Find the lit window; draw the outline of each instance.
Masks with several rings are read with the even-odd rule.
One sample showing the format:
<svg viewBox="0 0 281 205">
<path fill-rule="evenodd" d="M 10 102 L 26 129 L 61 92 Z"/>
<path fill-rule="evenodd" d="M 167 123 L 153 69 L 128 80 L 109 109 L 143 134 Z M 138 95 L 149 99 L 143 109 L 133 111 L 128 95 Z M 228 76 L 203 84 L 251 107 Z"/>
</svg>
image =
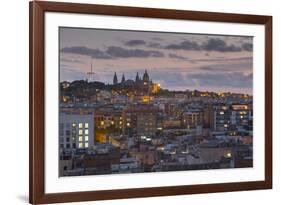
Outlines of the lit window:
<svg viewBox="0 0 281 205">
<path fill-rule="evenodd" d="M 88 135 L 89 133 L 88 129 L 85 129 L 85 134 Z"/>
<path fill-rule="evenodd" d="M 83 123 L 79 123 L 79 128 L 83 128 Z"/>
<path fill-rule="evenodd" d="M 79 136 L 79 142 L 82 142 L 83 140 L 83 136 Z"/>
<path fill-rule="evenodd" d="M 225 113 L 222 111 L 219 113 L 222 115 Z"/>
<path fill-rule="evenodd" d="M 227 158 L 231 158 L 232 155 L 231 152 L 228 152 L 226 155 Z"/>
<path fill-rule="evenodd" d="M 87 128 L 89 127 L 89 124 L 87 123 L 84 124 L 86 129 Z"/>
<path fill-rule="evenodd" d="M 79 129 L 79 135 L 82 135 L 83 134 L 83 130 L 81 129 Z"/>
<path fill-rule="evenodd" d="M 88 143 L 86 141 L 85 146 L 85 148 L 88 148 Z"/>
<path fill-rule="evenodd" d="M 73 122 L 72 127 L 76 127 L 76 124 L 74 123 Z"/>
<path fill-rule="evenodd" d="M 83 143 L 79 143 L 79 148 L 83 148 Z"/>
<path fill-rule="evenodd" d="M 90 140 L 89 139 L 88 135 L 87 137 L 86 135 L 84 139 L 86 140 L 84 141 L 86 141 Z"/>
</svg>

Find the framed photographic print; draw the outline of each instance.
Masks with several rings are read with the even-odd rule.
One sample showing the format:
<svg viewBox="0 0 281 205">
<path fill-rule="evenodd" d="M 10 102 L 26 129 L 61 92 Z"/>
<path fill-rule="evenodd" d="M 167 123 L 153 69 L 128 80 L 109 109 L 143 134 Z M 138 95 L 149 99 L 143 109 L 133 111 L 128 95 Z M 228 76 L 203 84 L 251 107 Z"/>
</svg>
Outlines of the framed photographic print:
<svg viewBox="0 0 281 205">
<path fill-rule="evenodd" d="M 262 189 L 270 189 L 272 185 L 272 16 L 266 16 L 159 9 L 35 1 L 30 3 L 30 202 L 35 204 L 175 195 Z"/>
</svg>

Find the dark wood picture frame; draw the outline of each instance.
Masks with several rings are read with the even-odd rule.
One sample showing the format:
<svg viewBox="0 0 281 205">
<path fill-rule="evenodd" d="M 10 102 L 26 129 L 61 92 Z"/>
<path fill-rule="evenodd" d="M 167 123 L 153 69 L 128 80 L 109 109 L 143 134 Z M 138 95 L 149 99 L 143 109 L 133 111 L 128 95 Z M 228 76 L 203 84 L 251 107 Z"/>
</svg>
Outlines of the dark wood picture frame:
<svg viewBox="0 0 281 205">
<path fill-rule="evenodd" d="M 34 1 L 30 3 L 29 7 L 30 11 L 30 32 L 29 36 L 30 48 L 30 69 L 29 73 L 30 81 L 30 99 L 29 112 L 30 116 L 29 163 L 29 197 L 30 203 L 34 204 L 66 202 L 97 200 L 146 197 L 174 195 L 204 193 L 248 190 L 265 189 L 272 189 L 272 17 L 270 16 L 231 14 L 191 11 L 128 7 L 110 6 L 86 4 L 65 3 Z M 259 181 L 194 185 L 159 187 L 128 189 L 97 191 L 62 193 L 46 194 L 44 190 L 44 105 L 44 98 L 45 98 L 44 85 L 44 13 L 49 11 L 52 12 L 59 12 L 108 15 L 134 17 L 172 19 L 191 20 L 215 22 L 243 23 L 265 25 L 265 31 L 265 106 L 265 180 Z"/>
</svg>

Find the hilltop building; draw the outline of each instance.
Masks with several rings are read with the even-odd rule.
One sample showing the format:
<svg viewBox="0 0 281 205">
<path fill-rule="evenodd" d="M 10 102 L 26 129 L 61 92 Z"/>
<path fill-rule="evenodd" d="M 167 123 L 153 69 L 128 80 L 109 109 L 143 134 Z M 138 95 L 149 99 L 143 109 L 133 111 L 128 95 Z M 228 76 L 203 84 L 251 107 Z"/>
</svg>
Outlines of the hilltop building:
<svg viewBox="0 0 281 205">
<path fill-rule="evenodd" d="M 147 71 L 146 69 L 144 73 L 142 77 L 142 79 L 137 71 L 136 75 L 135 80 L 129 79 L 126 80 L 125 78 L 125 74 L 123 72 L 122 76 L 121 81 L 119 84 L 116 72 L 114 73 L 113 80 L 113 85 L 116 85 L 130 87 L 136 88 L 136 90 L 140 91 L 144 91 L 148 94 L 151 93 L 155 94 L 160 91 L 161 88 L 159 83 L 153 83 Z"/>
</svg>

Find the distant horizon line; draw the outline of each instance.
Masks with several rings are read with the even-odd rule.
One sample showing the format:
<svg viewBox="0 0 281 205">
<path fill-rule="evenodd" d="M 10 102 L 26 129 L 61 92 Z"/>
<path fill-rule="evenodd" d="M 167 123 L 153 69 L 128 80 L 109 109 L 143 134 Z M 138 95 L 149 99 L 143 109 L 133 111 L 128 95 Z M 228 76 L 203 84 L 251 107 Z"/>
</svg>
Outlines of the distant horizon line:
<svg viewBox="0 0 281 205">
<path fill-rule="evenodd" d="M 251 93 L 252 94 L 239 92 L 225 91 L 214 91 L 204 90 L 204 91 L 201 89 L 188 89 L 188 88 L 185 90 L 171 90 L 167 88 L 162 88 L 161 86 L 161 89 L 167 90 L 171 92 L 178 92 L 195 91 L 202 92 L 217 93 L 221 93 L 226 94 L 224 93 L 237 94 L 241 94 L 245 95 L 245 94 L 252 97 L 254 95 Z M 61 83 L 66 82 L 71 83 L 77 81 L 84 81 L 88 83 L 95 83 L 93 82 L 104 83 L 106 85 L 115 85 L 112 83 L 107 83 L 99 81 L 92 81 L 88 82 L 87 80 L 83 79 L 79 79 L 70 81 L 65 80 L 58 82 Z M 120 82 L 117 84 L 121 84 L 121 82 Z M 129 79 L 127 80 L 131 80 L 133 79 Z"/>
</svg>

